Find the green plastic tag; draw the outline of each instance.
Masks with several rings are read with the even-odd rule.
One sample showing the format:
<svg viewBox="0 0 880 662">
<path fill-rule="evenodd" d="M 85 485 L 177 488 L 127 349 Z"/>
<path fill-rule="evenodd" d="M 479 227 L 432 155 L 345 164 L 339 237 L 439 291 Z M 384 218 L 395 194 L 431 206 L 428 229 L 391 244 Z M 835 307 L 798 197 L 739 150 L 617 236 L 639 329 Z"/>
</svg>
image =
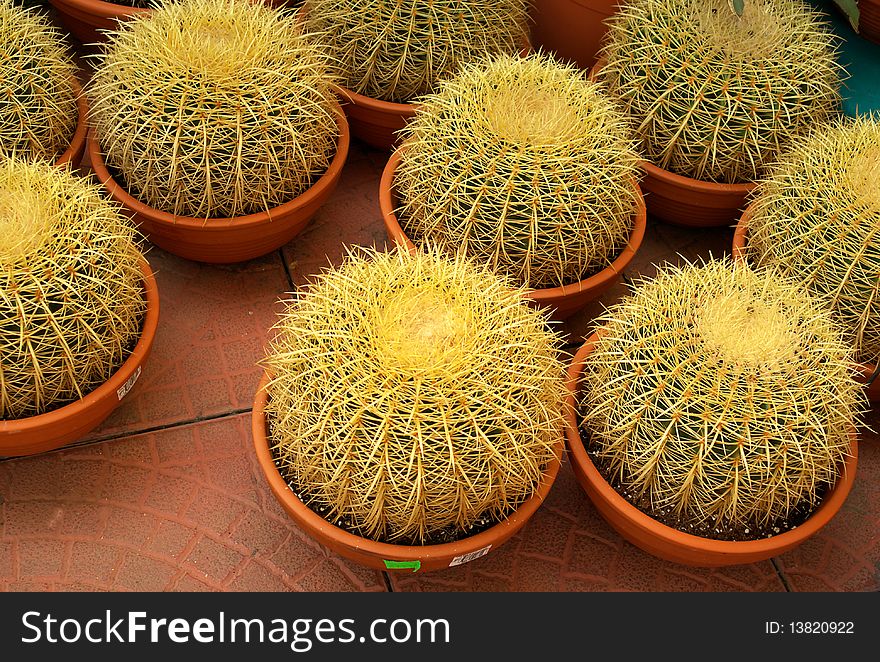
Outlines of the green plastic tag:
<svg viewBox="0 0 880 662">
<path fill-rule="evenodd" d="M 420 568 L 421 564 L 419 560 L 407 561 L 402 561 L 384 560 L 385 567 L 388 569 L 412 569 L 412 572 L 417 572 Z"/>
</svg>

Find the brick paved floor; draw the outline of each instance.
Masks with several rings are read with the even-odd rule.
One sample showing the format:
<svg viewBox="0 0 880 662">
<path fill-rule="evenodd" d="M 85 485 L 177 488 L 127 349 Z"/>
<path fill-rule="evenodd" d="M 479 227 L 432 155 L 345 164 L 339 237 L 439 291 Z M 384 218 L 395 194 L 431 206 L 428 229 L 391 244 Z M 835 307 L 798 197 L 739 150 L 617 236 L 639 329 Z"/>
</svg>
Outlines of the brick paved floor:
<svg viewBox="0 0 880 662">
<path fill-rule="evenodd" d="M 152 590 L 177 591 L 874 591 L 880 588 L 880 444 L 877 433 L 863 429 L 857 482 L 842 511 L 818 535 L 787 555 L 761 563 L 714 570 L 692 569 L 657 560 L 622 540 L 598 515 L 564 464 L 547 500 L 520 534 L 492 554 L 455 569 L 421 575 L 386 574 L 365 570 L 327 551 L 299 530 L 271 496 L 253 455 L 248 422 L 264 341 L 286 294 L 324 267 L 340 262 L 346 245 L 385 245 L 386 239 L 377 202 L 378 180 L 387 155 L 354 142 L 336 193 L 301 235 L 282 249 L 260 259 L 234 266 L 210 266 L 189 262 L 152 247 L 148 254 L 159 284 L 162 314 L 153 352 L 137 385 L 103 426 L 79 444 L 48 454 L 0 461 L 0 591 Z M 649 221 L 645 242 L 627 272 L 624 280 L 653 275 L 657 263 L 729 253 L 732 229 L 694 230 Z M 623 282 L 598 301 L 589 305 L 560 327 L 570 343 L 579 343 L 588 332 L 593 317 L 627 288 Z M 880 431 L 880 415 L 875 410 L 866 423 Z"/>
</svg>

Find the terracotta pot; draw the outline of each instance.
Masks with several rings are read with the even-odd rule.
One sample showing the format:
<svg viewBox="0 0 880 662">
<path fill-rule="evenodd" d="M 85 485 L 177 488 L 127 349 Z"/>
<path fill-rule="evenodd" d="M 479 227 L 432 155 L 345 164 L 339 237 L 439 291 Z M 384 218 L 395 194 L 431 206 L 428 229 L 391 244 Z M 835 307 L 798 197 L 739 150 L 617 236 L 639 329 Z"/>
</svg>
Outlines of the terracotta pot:
<svg viewBox="0 0 880 662">
<path fill-rule="evenodd" d="M 657 219 L 670 224 L 692 227 L 712 227 L 731 226 L 735 223 L 746 203 L 747 198 L 756 185 L 755 183 L 727 184 L 703 181 L 675 174 L 646 161 L 641 162 L 645 175 L 640 181 L 648 214 Z M 601 59 L 590 70 L 589 79 L 595 81 L 604 63 Z"/>
<path fill-rule="evenodd" d="M 268 211 L 230 218 L 213 218 L 208 220 L 175 215 L 155 209 L 134 198 L 115 181 L 105 165 L 99 144 L 92 133 L 87 141 L 91 164 L 98 178 L 110 196 L 122 204 L 151 242 L 169 252 L 191 260 L 210 263 L 235 263 L 259 257 L 279 248 L 295 237 L 307 224 L 333 192 L 340 178 L 349 148 L 349 133 L 346 118 L 337 104 L 336 117 L 340 134 L 335 155 L 325 173 L 304 193 L 293 199 Z"/>
<path fill-rule="evenodd" d="M 102 0 L 49 0 L 50 4 L 56 9 L 59 21 L 66 28 L 83 44 L 94 44 L 105 41 L 108 37 L 101 31 L 117 29 L 119 21 L 125 20 L 134 15 L 151 11 L 145 8 L 138 8 L 106 2 Z"/>
<path fill-rule="evenodd" d="M 564 320 L 591 301 L 595 300 L 613 286 L 619 279 L 641 245 L 646 231 L 646 212 L 643 198 L 639 196 L 633 231 L 626 246 L 610 265 L 595 275 L 572 284 L 556 287 L 529 290 L 524 295 L 530 304 L 549 309 L 554 320 Z M 379 196 L 380 207 L 388 236 L 396 244 L 407 247 L 411 252 L 417 249 L 405 233 L 400 225 L 395 213 L 398 203 L 392 186 L 395 173 L 400 160 L 400 150 L 391 154 L 380 179 Z"/>
<path fill-rule="evenodd" d="M 546 469 L 536 492 L 504 520 L 477 534 L 450 543 L 416 546 L 377 542 L 348 532 L 330 523 L 305 505 L 290 489 L 276 467 L 269 447 L 267 423 L 264 410 L 268 397 L 265 389 L 269 376 L 264 372 L 256 395 L 252 412 L 252 432 L 257 459 L 272 492 L 284 509 L 302 529 L 323 545 L 342 556 L 366 567 L 378 570 L 409 572 L 440 570 L 479 558 L 495 550 L 521 529 L 544 501 L 558 473 L 564 444 L 562 438 L 558 444 L 556 458 Z"/>
<path fill-rule="evenodd" d="M 159 295 L 155 278 L 147 260 L 141 259 L 147 308 L 140 337 L 130 355 L 109 379 L 79 400 L 49 412 L 21 419 L 0 420 L 0 456 L 21 456 L 49 451 L 83 438 L 105 420 L 120 403 L 139 378 L 144 364 L 150 352 L 156 332 L 159 316 Z"/>
<path fill-rule="evenodd" d="M 880 402 L 880 369 L 877 365 L 865 363 L 856 365 L 858 372 L 857 379 L 866 385 L 866 394 L 870 402 Z M 749 221 L 753 212 L 753 206 L 749 205 L 742 214 L 736 226 L 732 244 L 732 255 L 735 260 L 745 260 L 745 250 L 747 238 Z"/>
<path fill-rule="evenodd" d="M 74 169 L 78 168 L 82 160 L 84 154 L 88 129 L 88 102 L 86 96 L 82 92 L 82 87 L 78 80 L 74 79 L 72 85 L 77 96 L 77 120 L 75 129 L 69 146 L 58 158 L 54 164 L 58 166 L 64 166 L 69 165 Z"/>
<path fill-rule="evenodd" d="M 593 65 L 607 29 L 604 21 L 616 11 L 616 6 L 624 0 L 532 0 L 530 14 L 532 19 L 531 36 L 532 44 L 554 53 L 562 59 L 569 60 L 587 70 Z"/>
<path fill-rule="evenodd" d="M 117 29 L 119 22 L 126 20 L 135 15 L 150 12 L 149 8 L 134 7 L 106 2 L 102 0 L 48 0 L 55 9 L 60 23 L 84 45 L 93 45 L 106 41 L 108 36 L 102 31 Z M 286 0 L 269 0 L 270 4 L 281 6 L 286 5 Z"/>
<path fill-rule="evenodd" d="M 818 508 L 799 526 L 769 538 L 751 541 L 720 541 L 688 534 L 658 522 L 632 505 L 615 491 L 595 467 L 581 440 L 575 406 L 583 362 L 595 346 L 598 336 L 595 332 L 580 348 L 571 362 L 568 372 L 568 399 L 566 435 L 570 462 L 579 483 L 604 519 L 625 539 L 648 553 L 665 560 L 694 567 L 714 567 L 753 563 L 777 556 L 794 548 L 816 533 L 831 520 L 843 504 L 852 487 L 856 474 L 858 450 L 855 429 L 851 433 L 851 455 L 846 462 L 839 480 L 826 496 Z"/>
<path fill-rule="evenodd" d="M 373 147 L 383 150 L 392 150 L 398 143 L 397 133 L 415 114 L 418 104 L 388 102 L 359 94 L 341 86 L 334 86 L 348 120 L 352 136 Z"/>
<path fill-rule="evenodd" d="M 880 0 L 858 0 L 859 18 L 859 34 L 863 37 L 880 45 Z"/>
</svg>

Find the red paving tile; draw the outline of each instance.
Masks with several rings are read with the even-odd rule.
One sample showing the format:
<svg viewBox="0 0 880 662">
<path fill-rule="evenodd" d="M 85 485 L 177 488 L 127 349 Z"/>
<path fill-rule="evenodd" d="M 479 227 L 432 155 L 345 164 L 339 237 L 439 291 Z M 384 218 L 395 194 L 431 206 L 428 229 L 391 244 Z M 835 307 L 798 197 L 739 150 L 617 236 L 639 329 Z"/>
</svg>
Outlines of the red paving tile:
<svg viewBox="0 0 880 662">
<path fill-rule="evenodd" d="M 88 438 L 95 439 L 122 436 L 127 433 L 244 410 L 250 407 L 261 374 L 255 362 L 261 355 L 268 331 L 277 316 L 276 304 L 291 289 L 278 253 L 238 265 L 226 266 L 204 265 L 184 260 L 153 247 L 147 257 L 155 271 L 160 295 L 160 323 L 152 351 L 134 388 L 107 421 Z"/>
<path fill-rule="evenodd" d="M 66 473 L 66 467 L 88 467 L 88 479 L 67 485 L 65 489 L 4 489 L 0 506 L 0 590 L 54 590 L 104 589 L 113 591 L 290 590 L 377 591 L 386 589 L 382 574 L 353 567 L 307 538 L 277 506 L 252 455 L 249 415 L 243 414 L 99 443 L 0 463 L 0 485 L 19 485 L 22 475 L 37 483 L 52 472 Z M 189 455 L 166 450 L 188 447 Z"/>
</svg>

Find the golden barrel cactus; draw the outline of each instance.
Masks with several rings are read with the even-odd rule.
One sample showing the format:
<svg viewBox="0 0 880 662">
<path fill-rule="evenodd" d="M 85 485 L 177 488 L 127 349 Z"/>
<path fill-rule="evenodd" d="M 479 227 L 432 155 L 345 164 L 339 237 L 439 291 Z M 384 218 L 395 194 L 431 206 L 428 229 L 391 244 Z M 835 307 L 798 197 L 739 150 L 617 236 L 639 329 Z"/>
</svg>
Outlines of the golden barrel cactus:
<svg viewBox="0 0 880 662">
<path fill-rule="evenodd" d="M 104 199 L 95 185 L 51 164 L 5 158 L 0 161 L 0 419 L 16 419 L 43 413 L 80 398 L 110 377 L 129 355 L 140 334 L 145 308 L 141 256 L 134 227 L 116 206 Z"/>
<path fill-rule="evenodd" d="M 526 0 L 305 0 L 301 12 L 309 30 L 338 66 L 344 87 L 372 98 L 401 103 L 432 91 L 439 80 L 455 73 L 462 64 L 486 55 L 519 52 L 528 42 L 529 27 Z"/>
<path fill-rule="evenodd" d="M 54 162 L 68 147 L 75 131 L 78 114 L 74 81 L 77 69 L 61 32 L 51 24 L 47 17 L 31 9 L 27 9 L 9 0 L 0 0 L 0 43 L 2 47 L 0 64 L 0 153 Z"/>
<path fill-rule="evenodd" d="M 598 75 L 632 120 L 646 160 L 678 175 L 709 181 L 727 183 L 748 183 L 761 175 L 763 166 L 777 155 L 791 137 L 839 112 L 841 67 L 836 63 L 835 38 L 819 12 L 800 0 L 747 0 L 741 17 L 730 9 L 728 0 L 632 0 L 621 5 L 611 18 L 601 53 L 606 62 Z"/>
<path fill-rule="evenodd" d="M 584 279 L 607 267 L 625 246 L 632 231 L 640 194 L 637 184 L 638 158 L 627 122 L 608 97 L 579 70 L 541 53 L 526 57 L 503 55 L 470 63 L 456 76 L 440 83 L 437 93 L 422 98 L 416 116 L 401 133 L 404 139 L 394 183 L 402 228 L 415 241 L 427 241 L 448 252 L 460 251 L 531 288 L 554 287 Z"/>
<path fill-rule="evenodd" d="M 343 265 L 320 276 L 281 316 L 264 362 L 269 374 L 267 415 L 270 445 L 281 473 L 304 502 L 327 519 L 365 537 L 385 542 L 428 544 L 458 539 L 509 514 L 536 491 L 544 472 L 561 448 L 563 427 L 564 367 L 557 356 L 558 337 L 545 326 L 545 316 L 522 303 L 521 293 L 493 273 L 460 257 L 449 259 L 430 249 L 414 255 L 400 248 L 390 253 L 351 254 Z"/>
<path fill-rule="evenodd" d="M 759 185 L 751 207 L 746 255 L 751 263 L 775 268 L 788 276 L 799 280 L 814 293 L 826 297 L 845 326 L 860 362 L 880 362 L 880 117 L 867 117 L 844 119 L 818 127 L 784 154 Z"/>
<path fill-rule="evenodd" d="M 579 406 L 585 445 L 612 485 L 632 502 L 668 524 L 699 536 L 727 539 L 761 538 L 797 524 L 796 517 L 805 517 L 834 482 L 850 447 L 850 435 L 865 404 L 863 390 L 853 377 L 852 352 L 831 312 L 797 283 L 771 270 L 753 270 L 744 263 L 717 260 L 698 266 L 667 267 L 654 279 L 639 282 L 634 292 L 603 314 L 599 342 L 585 361 Z"/>
<path fill-rule="evenodd" d="M 125 183 L 130 193 L 153 208 L 178 215 L 204 218 L 229 217 L 265 211 L 303 193 L 326 169 L 335 152 L 338 130 L 335 118 L 337 107 L 325 58 L 304 35 L 292 11 L 246 0 L 186 0 L 164 4 L 121 25 L 100 56 L 90 90 L 93 101 L 92 122 L 106 162 Z"/>
</svg>

